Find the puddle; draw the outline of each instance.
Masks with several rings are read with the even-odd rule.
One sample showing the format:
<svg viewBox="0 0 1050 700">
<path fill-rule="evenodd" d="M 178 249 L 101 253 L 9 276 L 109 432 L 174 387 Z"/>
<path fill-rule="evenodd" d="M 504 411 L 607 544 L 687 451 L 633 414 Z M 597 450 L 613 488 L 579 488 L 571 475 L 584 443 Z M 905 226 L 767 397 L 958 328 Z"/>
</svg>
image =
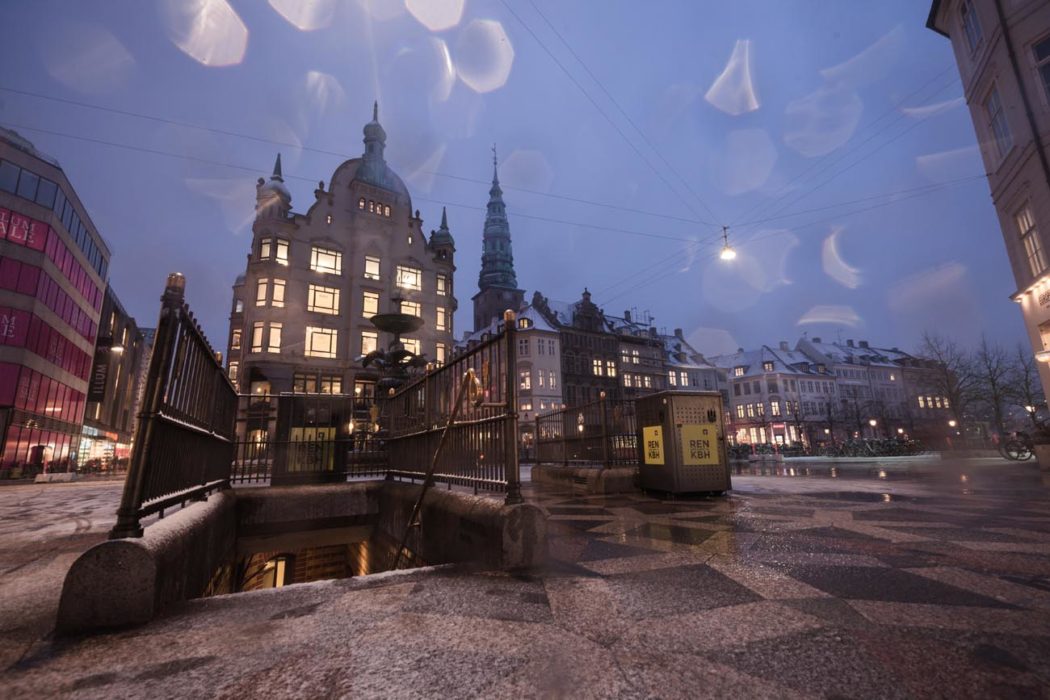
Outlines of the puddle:
<svg viewBox="0 0 1050 700">
<path fill-rule="evenodd" d="M 343 527 L 290 532 L 262 537 L 240 538 L 236 556 L 217 570 L 202 597 L 239 593 L 317 581 L 365 576 L 392 570 L 398 543 L 377 528 L 365 527 Z M 426 565 L 407 549 L 398 569 L 418 568 Z"/>
</svg>

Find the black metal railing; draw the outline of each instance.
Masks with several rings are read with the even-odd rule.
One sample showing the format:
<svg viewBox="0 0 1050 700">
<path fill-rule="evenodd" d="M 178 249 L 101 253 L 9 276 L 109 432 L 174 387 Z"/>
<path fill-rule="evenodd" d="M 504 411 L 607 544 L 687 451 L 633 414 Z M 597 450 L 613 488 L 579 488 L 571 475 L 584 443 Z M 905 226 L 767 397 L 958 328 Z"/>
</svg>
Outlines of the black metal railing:
<svg viewBox="0 0 1050 700">
<path fill-rule="evenodd" d="M 111 539 L 142 536 L 141 519 L 178 504 L 203 498 L 212 491 L 229 487 L 237 396 L 216 356 L 184 300 L 185 278 L 179 273 L 169 274 L 162 302 L 147 378 L 143 411 L 139 416 L 138 429 L 116 523 L 110 534 Z"/>
<path fill-rule="evenodd" d="M 635 405 L 633 400 L 619 400 L 607 398 L 602 391 L 602 397 L 595 401 L 578 406 L 566 408 L 538 416 L 535 429 L 536 463 L 545 464 L 615 466 L 636 466 L 638 462 Z"/>
<path fill-rule="evenodd" d="M 433 460 L 433 481 L 469 486 L 477 490 L 505 491 L 507 504 L 521 502 L 518 444 L 517 387 L 515 314 L 508 310 L 498 333 L 451 357 L 446 364 L 405 385 L 383 401 L 383 420 L 389 475 L 422 480 Z M 449 423 L 455 407 L 457 391 L 469 369 L 477 379 L 476 394 Z M 445 443 L 439 454 L 438 446 L 447 427 Z"/>
</svg>

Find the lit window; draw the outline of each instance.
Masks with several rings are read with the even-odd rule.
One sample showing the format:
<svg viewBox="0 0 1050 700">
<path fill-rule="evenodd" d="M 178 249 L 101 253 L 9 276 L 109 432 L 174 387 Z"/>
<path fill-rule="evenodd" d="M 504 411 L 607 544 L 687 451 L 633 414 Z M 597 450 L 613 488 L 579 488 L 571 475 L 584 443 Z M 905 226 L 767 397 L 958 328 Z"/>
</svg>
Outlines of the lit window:
<svg viewBox="0 0 1050 700">
<path fill-rule="evenodd" d="M 606 375 L 610 377 L 616 377 L 616 368 L 614 360 L 606 360 Z"/>
<path fill-rule="evenodd" d="M 554 370 L 548 370 L 548 388 L 553 389 L 557 389 L 557 384 L 556 375 Z"/>
<path fill-rule="evenodd" d="M 363 331 L 361 334 L 361 354 L 366 355 L 375 351 L 378 347 L 378 333 L 371 331 Z"/>
<path fill-rule="evenodd" d="M 982 35 L 980 25 L 970 2 L 964 1 L 960 8 L 960 12 L 964 31 L 970 51 L 973 52 L 977 47 L 980 42 Z"/>
<path fill-rule="evenodd" d="M 384 205 L 384 212 L 383 212 L 385 217 L 390 217 L 391 215 L 391 207 L 388 205 Z"/>
<path fill-rule="evenodd" d="M 231 339 L 230 346 L 231 350 L 237 350 L 241 348 L 242 335 L 242 331 L 239 329 L 235 329 L 231 335 Z"/>
<path fill-rule="evenodd" d="M 260 307 L 265 306 L 268 296 L 269 282 L 269 278 L 261 278 L 257 281 L 256 296 L 256 306 Z"/>
<path fill-rule="evenodd" d="M 339 300 L 340 290 L 337 288 L 308 284 L 308 303 L 307 307 L 308 311 L 329 314 L 339 314 Z"/>
<path fill-rule="evenodd" d="M 402 341 L 406 351 L 418 356 L 421 352 L 421 344 L 419 339 L 403 338 Z"/>
<path fill-rule="evenodd" d="M 1012 146 L 1012 137 L 1003 107 L 996 87 L 993 88 L 985 101 L 985 109 L 995 141 L 998 154 L 1000 158 L 1004 157 Z"/>
<path fill-rule="evenodd" d="M 1030 270 L 1033 276 L 1037 276 L 1045 270 L 1047 266 L 1033 217 L 1029 205 L 1025 205 L 1015 216 L 1015 219 L 1019 234 L 1023 242 Z"/>
<path fill-rule="evenodd" d="M 670 370 L 668 376 L 670 386 L 677 386 L 677 374 L 674 370 Z"/>
<path fill-rule="evenodd" d="M 396 269 L 397 276 L 396 281 L 397 286 L 406 289 L 417 290 L 421 290 L 421 270 L 411 267 L 398 265 Z"/>
<path fill-rule="evenodd" d="M 756 411 L 759 416 L 764 416 L 765 414 L 765 404 L 763 403 L 757 403 L 756 406 Z"/>
<path fill-rule="evenodd" d="M 370 213 L 374 213 L 375 211 L 375 204 L 374 200 L 369 200 L 368 203 L 368 209 Z"/>
<path fill-rule="evenodd" d="M 438 273 L 436 280 L 436 290 L 438 295 L 442 296 L 446 296 L 448 293 L 448 280 L 447 276 Z"/>
<path fill-rule="evenodd" d="M 312 247 L 311 252 L 311 270 L 318 272 L 330 274 L 341 274 L 341 253 L 338 251 L 317 247 Z"/>
<path fill-rule="evenodd" d="M 288 265 L 289 253 L 289 245 L 288 241 L 280 239 L 276 239 L 275 243 L 276 253 L 275 259 L 279 264 Z"/>
<path fill-rule="evenodd" d="M 592 359 L 592 370 L 593 374 L 597 376 L 601 376 L 603 372 L 603 367 L 602 360 L 598 359 Z"/>
<path fill-rule="evenodd" d="M 317 393 L 316 375 L 299 372 L 293 374 L 293 382 L 292 387 L 293 393 L 301 394 L 306 393 Z"/>
<path fill-rule="evenodd" d="M 273 283 L 272 307 L 284 308 L 284 306 L 286 281 L 282 279 L 274 279 Z"/>
<path fill-rule="evenodd" d="M 736 414 L 737 418 L 743 419 L 745 416 L 745 412 L 744 405 L 741 404 L 736 406 Z"/>
<path fill-rule="evenodd" d="M 735 367 L 734 370 L 734 376 L 739 377 L 743 376 L 745 372 L 745 368 L 743 367 Z"/>
<path fill-rule="evenodd" d="M 779 401 L 773 400 L 775 401 L 771 401 L 771 414 L 774 416 L 781 416 L 781 407 Z"/>
<path fill-rule="evenodd" d="M 746 405 L 746 409 L 747 417 L 752 418 L 755 416 L 755 411 L 754 404 L 750 403 Z"/>
<path fill-rule="evenodd" d="M 239 370 L 239 362 L 230 362 L 228 369 L 228 376 L 231 382 L 236 382 L 238 376 Z"/>
<path fill-rule="evenodd" d="M 632 364 L 640 364 L 640 352 L 637 350 L 632 350 Z"/>
<path fill-rule="evenodd" d="M 623 383 L 625 387 L 633 387 L 633 379 L 631 374 L 625 373 L 623 376 Z"/>
<path fill-rule="evenodd" d="M 274 322 L 270 324 L 267 352 L 272 353 L 279 354 L 281 349 L 281 340 L 283 323 Z"/>
<path fill-rule="evenodd" d="M 523 390 L 531 390 L 531 371 L 527 370 L 519 370 L 519 388 Z"/>
<path fill-rule="evenodd" d="M 443 307 L 437 307 L 436 314 L 436 325 L 435 327 L 437 331 L 444 331 L 448 330 L 448 315 L 447 310 Z"/>
<path fill-rule="evenodd" d="M 545 380 L 545 374 L 543 370 L 537 370 L 537 384 L 538 388 L 544 388 L 546 383 Z"/>
<path fill-rule="evenodd" d="M 262 352 L 263 348 L 263 337 L 265 324 L 262 322 L 255 322 L 253 324 L 251 344 L 251 352 Z"/>
<path fill-rule="evenodd" d="M 319 381 L 319 392 L 323 394 L 338 394 L 342 393 L 342 380 L 340 376 L 322 375 Z"/>
<path fill-rule="evenodd" d="M 366 205 L 366 200 L 363 196 L 359 200 L 358 205 L 360 210 L 364 210 Z"/>
<path fill-rule="evenodd" d="M 364 276 L 366 279 L 379 280 L 380 278 L 380 259 L 375 257 L 365 256 L 365 263 Z"/>
<path fill-rule="evenodd" d="M 420 303 L 411 301 L 400 301 L 400 312 L 403 314 L 407 314 L 418 317 L 422 316 Z"/>
<path fill-rule="evenodd" d="M 241 299 L 236 299 L 234 305 L 234 313 L 243 313 L 244 304 Z"/>
<path fill-rule="evenodd" d="M 652 377 L 649 375 L 644 375 L 643 380 L 644 378 L 644 387 L 647 388 L 652 388 Z"/>
<path fill-rule="evenodd" d="M 447 349 L 445 344 L 441 343 L 437 343 L 435 349 L 435 361 L 440 365 L 445 363 L 446 359 Z"/>
<path fill-rule="evenodd" d="M 305 355 L 309 357 L 329 358 L 333 358 L 337 357 L 337 344 L 338 332 L 334 329 L 320 327 L 306 326 L 305 351 Z"/>
<path fill-rule="evenodd" d="M 774 369 L 774 363 L 771 361 L 767 361 L 763 363 L 763 370 L 766 372 L 772 372 Z"/>
<path fill-rule="evenodd" d="M 364 317 L 370 317 L 379 314 L 379 292 L 364 291 L 363 293 L 362 304 L 362 312 Z"/>
<path fill-rule="evenodd" d="M 532 401 L 524 401 L 520 403 L 520 411 L 532 411 Z"/>
<path fill-rule="evenodd" d="M 331 224 L 333 220 L 333 218 L 331 214 L 327 214 L 329 215 L 326 215 L 326 222 L 327 224 Z"/>
<path fill-rule="evenodd" d="M 265 238 L 260 240 L 259 259 L 270 259 L 272 252 L 272 238 Z"/>
</svg>

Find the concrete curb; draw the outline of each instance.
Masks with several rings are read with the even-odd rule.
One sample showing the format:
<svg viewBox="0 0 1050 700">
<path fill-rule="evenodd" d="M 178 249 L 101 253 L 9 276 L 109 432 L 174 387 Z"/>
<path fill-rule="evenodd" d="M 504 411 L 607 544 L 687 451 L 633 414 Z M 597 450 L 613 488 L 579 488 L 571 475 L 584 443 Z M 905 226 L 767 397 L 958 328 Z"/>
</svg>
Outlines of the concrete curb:
<svg viewBox="0 0 1050 700">
<path fill-rule="evenodd" d="M 637 492 L 637 469 L 632 467 L 601 468 L 577 468 L 554 465 L 535 465 L 532 469 L 532 482 L 580 488 L 590 495 Z"/>
</svg>

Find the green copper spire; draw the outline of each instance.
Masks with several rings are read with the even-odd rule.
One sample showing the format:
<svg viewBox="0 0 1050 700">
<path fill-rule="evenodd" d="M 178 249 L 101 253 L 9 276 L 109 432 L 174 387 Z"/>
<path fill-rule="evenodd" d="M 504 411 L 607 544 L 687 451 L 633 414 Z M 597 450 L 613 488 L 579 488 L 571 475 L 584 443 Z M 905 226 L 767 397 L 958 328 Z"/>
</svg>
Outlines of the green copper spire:
<svg viewBox="0 0 1050 700">
<path fill-rule="evenodd" d="M 493 176 L 483 233 L 483 250 L 481 271 L 479 277 L 479 290 L 484 290 L 491 287 L 498 287 L 512 289 L 517 289 L 517 282 L 514 270 L 510 230 L 498 177 L 498 162 L 495 145 L 493 145 Z"/>
</svg>

